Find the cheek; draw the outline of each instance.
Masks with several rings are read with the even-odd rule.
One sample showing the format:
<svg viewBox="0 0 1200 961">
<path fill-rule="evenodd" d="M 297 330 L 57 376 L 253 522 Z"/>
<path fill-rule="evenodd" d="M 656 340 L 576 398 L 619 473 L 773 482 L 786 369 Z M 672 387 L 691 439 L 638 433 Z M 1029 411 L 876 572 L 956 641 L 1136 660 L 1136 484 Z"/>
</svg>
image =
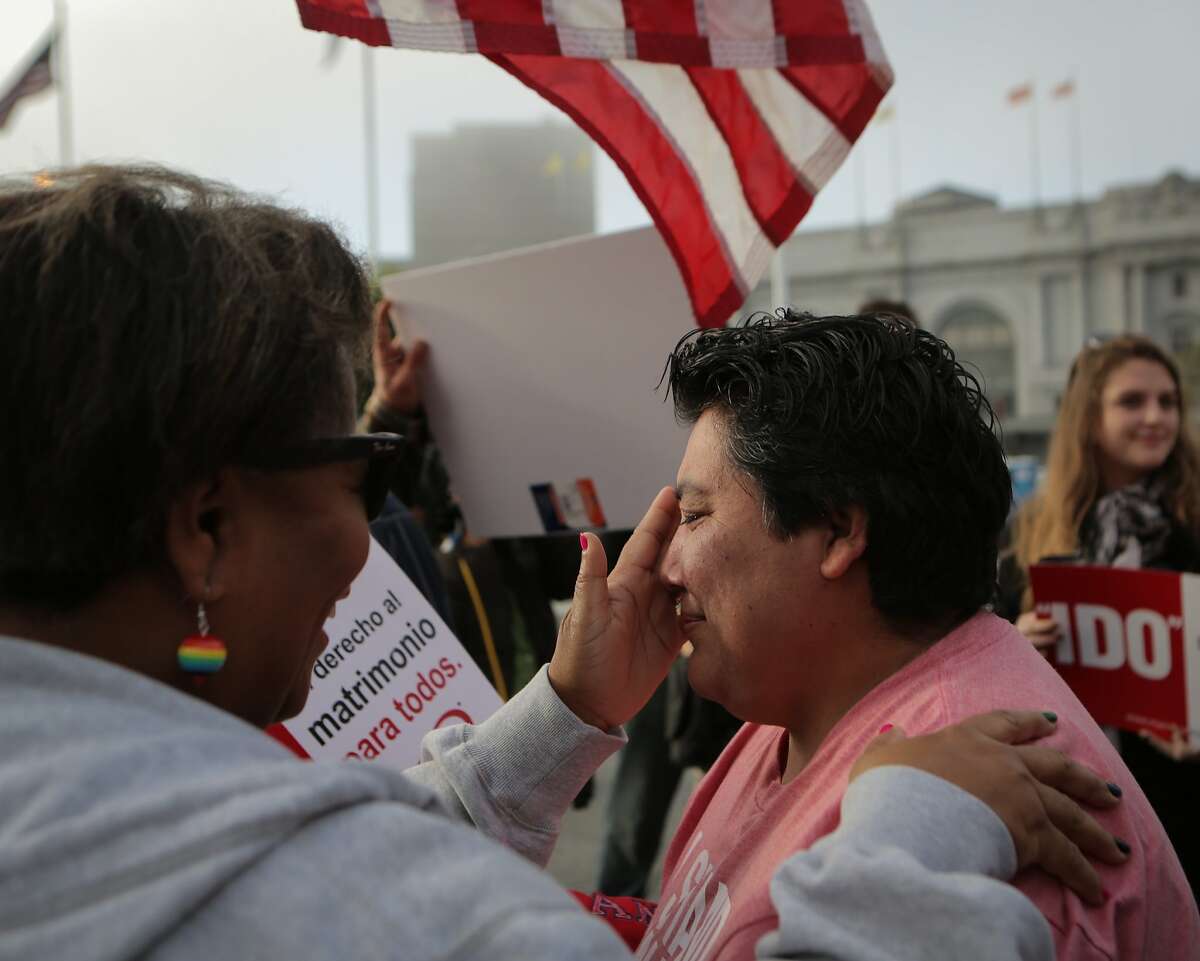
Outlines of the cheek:
<svg viewBox="0 0 1200 961">
<path fill-rule="evenodd" d="M 711 596 L 715 586 L 719 585 L 719 550 L 712 537 L 706 532 L 701 530 L 689 533 L 679 552 L 679 568 L 689 589 Z"/>
<path fill-rule="evenodd" d="M 363 517 L 359 516 L 349 520 L 343 527 L 339 542 L 337 554 L 340 566 L 336 576 L 340 586 L 344 586 L 356 577 L 365 564 L 368 555 L 370 543 L 369 525 Z"/>
<path fill-rule="evenodd" d="M 369 528 L 359 508 L 358 516 L 350 515 L 329 518 L 320 531 L 307 545 L 307 557 L 313 562 L 312 569 L 314 580 L 320 579 L 314 586 L 314 599 L 323 602 L 341 592 L 357 575 L 365 563 L 370 543 Z"/>
<path fill-rule="evenodd" d="M 1121 417 L 1118 412 L 1112 411 L 1106 413 L 1099 426 L 1096 433 L 1096 445 L 1105 453 L 1111 456 L 1119 453 L 1123 446 L 1127 444 L 1127 435 L 1131 429 L 1130 419 Z"/>
</svg>

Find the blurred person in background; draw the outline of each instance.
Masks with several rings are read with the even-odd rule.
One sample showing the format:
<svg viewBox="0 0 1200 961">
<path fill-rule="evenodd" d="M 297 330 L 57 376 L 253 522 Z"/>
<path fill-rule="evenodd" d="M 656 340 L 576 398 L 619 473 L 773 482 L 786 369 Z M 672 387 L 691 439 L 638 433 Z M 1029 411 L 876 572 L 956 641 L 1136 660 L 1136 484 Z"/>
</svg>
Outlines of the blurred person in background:
<svg viewBox="0 0 1200 961">
<path fill-rule="evenodd" d="M 917 327 L 921 326 L 919 318 L 913 308 L 905 301 L 882 298 L 873 298 L 863 303 L 858 310 L 858 315 L 890 315 L 910 321 Z"/>
<path fill-rule="evenodd" d="M 1036 613 L 1027 569 L 1046 556 L 1076 555 L 1082 563 L 1200 573 L 1200 460 L 1188 421 L 1186 401 L 1177 364 L 1157 344 L 1143 336 L 1127 334 L 1086 347 L 1075 359 L 1049 448 L 1047 469 L 1042 488 L 1017 516 L 1012 550 L 1002 559 L 996 612 L 1012 620 L 1037 648 L 1047 653 L 1060 640 L 1056 621 Z M 1193 734 L 1190 748 L 1182 733 L 1167 742 L 1151 734 L 1120 731 L 1121 755 L 1151 802 L 1177 852 L 1196 897 L 1200 898 L 1200 750 Z"/>
<path fill-rule="evenodd" d="M 539 870 L 553 848 L 564 811 L 581 784 L 623 742 L 619 730 L 660 682 L 680 645 L 672 600 L 657 576 L 662 550 L 679 521 L 674 493 L 662 490 L 609 576 L 598 538 L 588 535 L 583 575 L 550 665 L 485 724 L 432 731 L 423 744 L 426 763 L 405 773 L 376 764 L 300 762 L 260 730 L 303 709 L 327 619 L 366 561 L 369 519 L 382 504 L 400 438 L 354 435 L 354 368 L 365 347 L 370 303 L 361 265 L 324 223 L 161 168 L 98 168 L 57 172 L 49 183 L 0 183 L 0 338 L 8 365 L 0 387 L 0 958 L 207 960 L 211 958 L 627 959 L 626 947 Z M 970 957 L 1048 957 L 1049 935 L 1034 908 L 1001 881 L 1029 861 L 1059 863 L 1104 832 L 1063 795 L 1030 779 L 1031 770 L 1089 800 L 1107 793 L 1099 778 L 1077 769 L 1065 778 L 1047 748 L 1001 743 L 1045 734 L 1054 726 L 1035 712 L 1009 722 L 995 715 L 924 738 L 877 738 L 846 793 L 844 829 L 825 845 L 792 859 L 777 873 L 776 904 L 786 922 L 759 956 L 923 957 L 952 942 Z M 939 909 L 903 942 L 920 946 L 903 956 L 891 934 L 934 899 Z M 842 893 L 901 906 L 899 916 L 863 915 Z"/>
</svg>

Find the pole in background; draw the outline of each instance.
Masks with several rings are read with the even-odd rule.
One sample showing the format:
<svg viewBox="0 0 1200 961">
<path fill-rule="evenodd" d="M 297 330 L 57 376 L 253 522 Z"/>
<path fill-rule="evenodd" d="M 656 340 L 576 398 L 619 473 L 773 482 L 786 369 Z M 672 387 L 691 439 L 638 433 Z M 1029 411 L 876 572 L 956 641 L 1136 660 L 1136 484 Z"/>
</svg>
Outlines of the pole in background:
<svg viewBox="0 0 1200 961">
<path fill-rule="evenodd" d="M 1073 193 L 1076 205 L 1081 205 L 1083 201 L 1081 133 L 1081 121 L 1079 101 L 1074 74 L 1051 89 L 1051 97 L 1057 100 L 1071 99 L 1071 114 L 1069 130 L 1070 156 Z"/>
<path fill-rule="evenodd" d="M 901 149 L 898 122 L 889 122 L 889 134 L 893 204 L 893 214 L 898 211 L 902 198 Z M 889 118 L 894 117 L 894 107 L 889 113 Z"/>
<path fill-rule="evenodd" d="M 55 39 L 53 57 L 53 74 L 57 90 L 57 111 L 60 166 L 67 167 L 74 165 L 75 157 L 71 95 L 67 64 L 67 17 L 65 0 L 54 0 Z"/>
<path fill-rule="evenodd" d="M 1035 95 L 1031 96 L 1029 109 L 1030 127 L 1031 161 L 1033 204 L 1036 216 L 1040 218 L 1042 210 L 1039 128 Z"/>
<path fill-rule="evenodd" d="M 894 101 L 881 106 L 872 120 L 873 125 L 887 125 L 889 129 L 889 161 L 891 182 L 893 217 L 899 205 L 902 190 L 899 134 L 896 119 L 896 107 Z"/>
<path fill-rule="evenodd" d="M 876 125 L 888 125 L 889 157 L 892 208 L 891 212 L 892 230 L 898 253 L 899 280 L 901 292 L 900 299 L 908 300 L 910 296 L 910 282 L 908 264 L 908 239 L 904 224 L 900 214 L 900 207 L 902 194 L 901 149 L 895 101 L 886 104 L 879 109 L 871 122 Z"/>
<path fill-rule="evenodd" d="M 790 291 L 785 269 L 784 259 L 786 246 L 786 242 L 775 251 L 770 267 L 770 284 L 772 309 L 785 306 L 790 306 Z"/>
<path fill-rule="evenodd" d="M 856 145 L 858 149 L 852 148 L 852 158 L 854 175 L 856 218 L 860 240 L 864 245 L 867 231 L 866 214 L 866 200 L 865 196 L 866 186 L 865 164 L 861 145 Z"/>
<path fill-rule="evenodd" d="M 1030 147 L 1030 163 L 1032 200 L 1035 216 L 1040 222 L 1041 212 L 1040 155 L 1034 86 L 1032 82 L 1027 82 L 1009 90 L 1006 101 L 1011 106 L 1029 105 Z"/>
<path fill-rule="evenodd" d="M 378 147 L 375 70 L 371 48 L 364 45 L 361 50 L 363 102 L 365 172 L 365 184 L 367 211 L 368 241 L 368 254 L 373 265 L 378 269 L 380 250 Z"/>
</svg>

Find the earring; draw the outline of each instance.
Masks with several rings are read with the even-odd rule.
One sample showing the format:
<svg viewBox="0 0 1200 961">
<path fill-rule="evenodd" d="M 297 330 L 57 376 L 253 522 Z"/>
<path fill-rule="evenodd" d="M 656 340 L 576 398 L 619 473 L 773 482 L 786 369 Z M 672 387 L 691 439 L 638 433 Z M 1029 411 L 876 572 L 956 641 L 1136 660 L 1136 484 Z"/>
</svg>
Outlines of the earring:
<svg viewBox="0 0 1200 961">
<path fill-rule="evenodd" d="M 209 636 L 210 626 L 203 602 L 199 602 L 197 610 L 198 635 L 186 637 L 177 649 L 177 658 L 180 668 L 185 672 L 196 676 L 196 682 L 201 682 L 206 675 L 219 671 L 224 664 L 227 656 L 226 645 L 220 639 Z"/>
</svg>

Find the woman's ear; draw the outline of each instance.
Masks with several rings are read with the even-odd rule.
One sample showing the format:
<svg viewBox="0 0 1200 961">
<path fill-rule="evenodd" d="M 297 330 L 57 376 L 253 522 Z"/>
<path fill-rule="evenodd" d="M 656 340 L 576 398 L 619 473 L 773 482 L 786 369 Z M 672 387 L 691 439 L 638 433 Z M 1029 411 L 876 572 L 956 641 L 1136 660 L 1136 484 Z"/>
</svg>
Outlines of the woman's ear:
<svg viewBox="0 0 1200 961">
<path fill-rule="evenodd" d="M 829 520 L 829 535 L 826 541 L 825 553 L 820 565 L 820 572 L 826 579 L 831 580 L 841 577 L 866 550 L 868 521 L 865 510 L 856 504 L 832 513 Z"/>
<path fill-rule="evenodd" d="M 236 516 L 240 485 L 233 470 L 224 469 L 211 479 L 190 485 L 182 490 L 168 507 L 165 536 L 167 559 L 176 572 L 187 596 L 195 600 L 216 601 L 224 594 L 227 580 L 232 517 Z"/>
</svg>

